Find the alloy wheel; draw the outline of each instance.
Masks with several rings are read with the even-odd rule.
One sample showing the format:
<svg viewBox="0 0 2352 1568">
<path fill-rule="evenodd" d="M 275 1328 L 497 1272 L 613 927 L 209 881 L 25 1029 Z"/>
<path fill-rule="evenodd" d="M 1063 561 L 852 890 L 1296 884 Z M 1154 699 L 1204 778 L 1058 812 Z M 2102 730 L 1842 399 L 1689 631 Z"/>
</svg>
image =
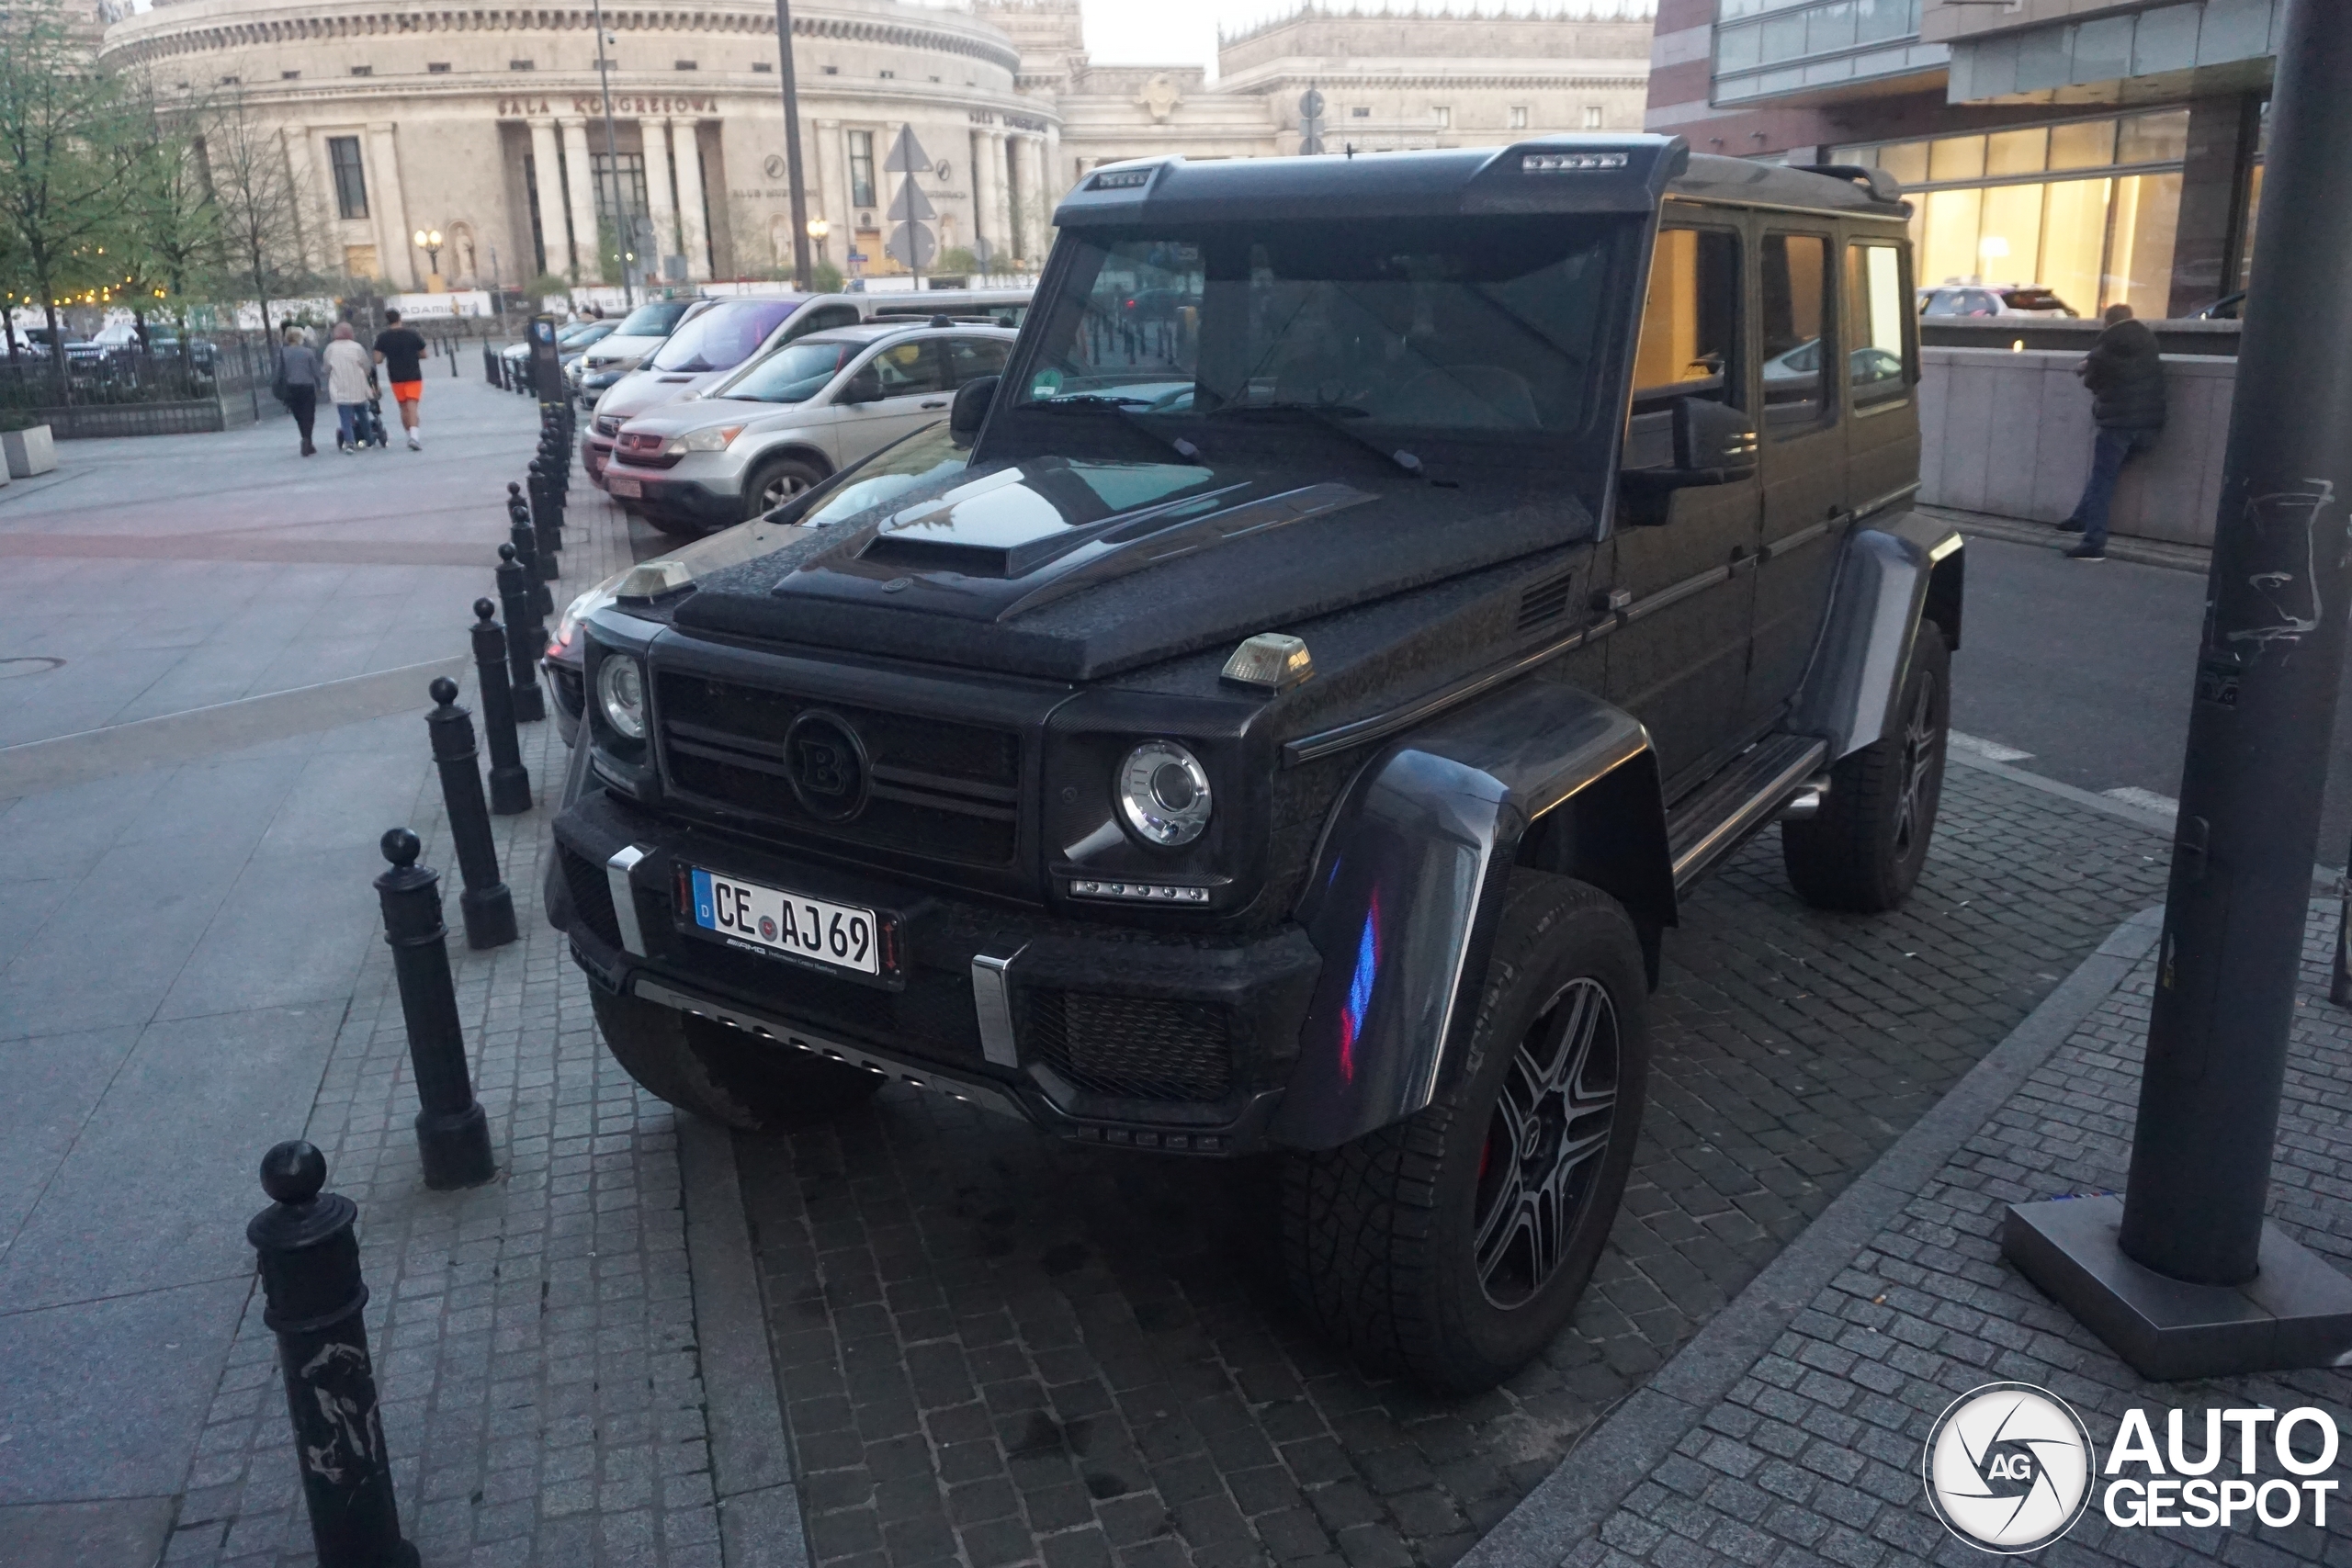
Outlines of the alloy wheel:
<svg viewBox="0 0 2352 1568">
<path fill-rule="evenodd" d="M 1894 825 L 1894 848 L 1897 857 L 1906 856 L 1928 809 L 1927 798 L 1933 783 L 1938 732 L 1935 721 L 1936 682 L 1930 676 L 1924 678 L 1903 732 L 1900 785 Z"/>
<path fill-rule="evenodd" d="M 1596 979 L 1579 976 L 1553 996 L 1521 1042 L 1496 1101 L 1480 1158 L 1472 1250 L 1482 1290 L 1490 1304 L 1506 1309 L 1521 1306 L 1537 1295 L 1557 1272 L 1592 1192 L 1615 1121 L 1620 1055 L 1617 1012 L 1607 989 Z"/>
</svg>

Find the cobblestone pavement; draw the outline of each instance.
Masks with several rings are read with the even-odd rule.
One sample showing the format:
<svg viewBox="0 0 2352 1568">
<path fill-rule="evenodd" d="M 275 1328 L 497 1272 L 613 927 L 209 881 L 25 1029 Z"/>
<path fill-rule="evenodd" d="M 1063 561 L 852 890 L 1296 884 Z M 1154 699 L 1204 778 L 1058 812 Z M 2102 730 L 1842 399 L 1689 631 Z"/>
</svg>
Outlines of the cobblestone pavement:
<svg viewBox="0 0 2352 1568">
<path fill-rule="evenodd" d="M 1311 1337 L 1271 1280 L 1262 1171 L 1084 1152 L 995 1118 L 896 1090 L 822 1130 L 736 1143 L 816 1560 L 870 1565 L 1348 1563 L 1362 1568 L 1452 1562 L 1541 1479 L 1595 1419 L 1688 1337 L 2121 919 L 2160 899 L 2166 844 L 2143 829 L 1990 774 L 1953 769 L 1928 873 L 1905 910 L 1873 920 L 1825 915 L 1800 907 L 1781 878 L 1776 835 L 1763 836 L 1701 890 L 1668 945 L 1643 1145 L 1611 1247 L 1569 1332 L 1506 1388 L 1472 1400 L 1444 1401 L 1366 1377 Z"/>
<path fill-rule="evenodd" d="M 654 1563 L 718 1568 L 720 1549 L 686 1255 L 674 1112 L 638 1089 L 602 1048 L 579 973 L 540 911 L 541 853 L 567 756 L 553 718 L 521 730 L 540 808 L 492 820 L 522 940 L 489 953 L 468 952 L 457 925 L 457 874 L 436 791 L 427 790 L 413 826 L 425 840 L 424 863 L 440 868 L 458 1003 L 502 1172 L 489 1186 L 444 1194 L 422 1187 L 413 1122 L 417 1102 L 388 948 L 372 942 L 344 1016 L 306 1134 L 327 1156 L 331 1188 L 356 1200 L 386 1438 L 406 1529 L 429 1565 Z M 275 1348 L 254 1291 L 212 1402 L 164 1563 L 299 1563 L 311 1559 Z M 576 479 L 557 606 L 636 554 L 624 518 Z M 484 536 L 503 537 L 493 512 Z"/>
<path fill-rule="evenodd" d="M 2352 1382 L 2340 1369 L 2158 1385 L 2143 1382 L 2000 1258 L 1997 1233 L 2007 1203 L 2123 1188 L 2153 985 L 2153 957 L 2095 1010 L 1788 1329 L 1678 1450 L 1567 1562 L 1576 1568 L 1632 1568 L 1632 1564 L 1983 1564 L 1985 1555 L 1948 1534 L 1923 1500 L 1921 1448 L 1938 1415 L 1960 1394 L 1991 1381 L 2024 1381 L 2054 1392 L 2081 1413 L 2101 1453 L 2108 1452 L 2127 1408 L 2145 1408 L 2162 1444 L 2168 1407 L 2187 1409 L 2192 1435 L 2199 1408 L 2317 1406 L 2352 1427 Z M 2267 1212 L 2285 1231 L 2345 1273 L 2352 1269 L 2352 1019 L 2326 1001 L 2336 920 L 2333 901 L 2312 902 Z M 2096 1502 L 2066 1539 L 2040 1556 L 2050 1565 L 2221 1561 L 2245 1568 L 2303 1562 L 2352 1563 L 2352 1514 L 2336 1495 L 2321 1528 L 2306 1507 L 2296 1526 L 2154 1529 L 2114 1526 Z M 2284 1479 L 2284 1468 L 2264 1455 L 2261 1475 Z M 2307 1462 L 2316 1437 L 2299 1427 Z"/>
</svg>

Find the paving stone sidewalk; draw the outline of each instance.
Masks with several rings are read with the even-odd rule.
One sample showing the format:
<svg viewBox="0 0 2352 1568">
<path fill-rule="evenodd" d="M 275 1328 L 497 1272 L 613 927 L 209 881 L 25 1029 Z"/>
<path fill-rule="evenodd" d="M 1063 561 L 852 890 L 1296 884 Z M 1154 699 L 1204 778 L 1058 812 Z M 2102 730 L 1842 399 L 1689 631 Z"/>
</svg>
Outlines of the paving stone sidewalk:
<svg viewBox="0 0 2352 1568">
<path fill-rule="evenodd" d="M 1954 768 L 1927 875 L 1903 912 L 1867 920 L 1805 910 L 1788 891 L 1770 832 L 1702 887 L 1668 944 L 1643 1144 L 1612 1246 L 1572 1326 L 1543 1359 L 1490 1395 L 1449 1402 L 1366 1376 L 1313 1337 L 1272 1280 L 1263 1169 L 1082 1151 L 1000 1119 L 894 1089 L 821 1130 L 736 1141 L 816 1561 L 859 1567 L 1022 1564 L 1450 1564 L 1510 1511 L 1600 1418 L 1704 1324 L 2123 919 L 2160 898 L 2166 843 L 2149 829 L 2006 778 Z"/>
<path fill-rule="evenodd" d="M 2161 1443 L 2168 1409 L 2316 1406 L 2352 1428 L 2352 1376 L 2339 1369 L 2166 1384 L 2146 1383 L 1999 1258 L 1998 1227 L 2008 1202 L 2121 1190 L 2127 1170 L 2153 985 L 2154 956 L 2142 960 L 1807 1307 L 1597 1532 L 1556 1560 L 1579 1568 L 1716 1564 L 1979 1564 L 1987 1557 L 1945 1531 L 1924 1501 L 1922 1447 L 1938 1414 L 1968 1390 L 1996 1380 L 2030 1382 L 2057 1393 L 2081 1414 L 2104 1454 L 2129 1408 L 2147 1410 Z M 2345 1273 L 2352 1269 L 2352 1016 L 2326 1001 L 2337 910 L 2333 899 L 2312 901 L 2267 1212 L 2281 1228 Z M 2071 1534 L 2039 1556 L 2049 1564 L 2224 1562 L 2245 1568 L 2307 1562 L 2352 1565 L 2352 1512 L 2337 1496 L 2319 1527 L 2307 1509 L 2297 1526 L 2272 1529 L 2245 1518 L 2230 1529 L 2118 1528 L 2095 1503 Z"/>
<path fill-rule="evenodd" d="M 458 878 L 436 791 L 428 790 L 413 827 L 425 841 L 424 863 L 440 869 L 458 1004 L 501 1169 L 496 1181 L 468 1192 L 434 1193 L 422 1187 L 413 1123 L 417 1103 L 389 949 L 370 943 L 304 1134 L 326 1154 L 332 1188 L 356 1200 L 386 1438 L 405 1527 L 427 1565 L 654 1564 L 718 1568 L 720 1534 L 688 1258 L 675 1112 L 638 1089 L 601 1047 L 581 977 L 541 911 L 541 858 L 567 756 L 552 716 L 521 731 L 539 805 L 529 814 L 494 819 L 503 874 L 513 896 L 521 941 L 483 953 L 467 951 L 457 920 Z M 254 1291 L 210 1408 L 164 1563 L 297 1563 L 312 1560 L 274 1345 Z M 636 554 L 625 519 L 576 479 L 557 606 Z"/>
</svg>

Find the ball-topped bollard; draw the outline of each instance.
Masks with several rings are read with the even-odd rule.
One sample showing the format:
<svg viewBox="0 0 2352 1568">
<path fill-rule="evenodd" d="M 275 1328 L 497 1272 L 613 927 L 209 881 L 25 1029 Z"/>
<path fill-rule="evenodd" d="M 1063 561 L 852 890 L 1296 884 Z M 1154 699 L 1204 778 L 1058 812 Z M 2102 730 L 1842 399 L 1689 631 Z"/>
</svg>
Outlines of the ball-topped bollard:
<svg viewBox="0 0 2352 1568">
<path fill-rule="evenodd" d="M 274 1145 L 261 1161 L 261 1181 L 273 1204 L 251 1218 L 245 1235 L 255 1250 L 266 1302 L 265 1323 L 277 1336 L 306 1507 L 320 1568 L 415 1568 L 419 1556 L 401 1532 L 363 1313 L 368 1299 L 354 1228 L 357 1208 L 347 1197 L 322 1192 L 328 1169 L 321 1151 L 305 1141 Z M 402 848 L 413 863 L 416 840 L 409 834 Z"/>
<path fill-rule="evenodd" d="M 458 684 L 446 676 L 432 681 L 427 690 L 436 705 L 425 716 L 464 884 L 460 905 L 469 946 L 479 950 L 506 944 L 517 938 L 511 895 L 499 876 L 495 848 L 480 773 L 470 713 L 457 705 Z"/>
<path fill-rule="evenodd" d="M 510 693 L 514 716 L 517 723 L 538 722 L 546 717 L 546 705 L 537 676 L 538 651 L 545 647 L 548 637 L 533 592 L 545 592 L 544 584 L 534 584 L 511 541 L 498 547 L 500 563 L 493 572 L 506 625 Z"/>
<path fill-rule="evenodd" d="M 388 944 L 391 947 L 414 1076 L 422 1108 L 415 1122 L 425 1184 L 435 1190 L 479 1185 L 496 1174 L 485 1114 L 473 1096 L 448 960 L 436 873 L 418 863 L 417 837 L 401 828 L 386 832 L 381 846 L 390 868 L 376 879 Z M 507 912 L 509 941 L 513 940 L 511 904 Z"/>
<path fill-rule="evenodd" d="M 533 802 L 530 777 L 520 757 L 513 694 L 509 683 L 509 638 L 495 618 L 499 606 L 485 596 L 474 602 L 475 623 L 469 630 L 478 674 L 485 744 L 492 761 L 488 777 L 491 810 L 496 815 L 512 815 L 529 810 Z"/>
<path fill-rule="evenodd" d="M 534 612 L 543 619 L 555 615 L 552 595 L 539 565 L 537 533 L 529 512 L 527 508 L 511 514 L 508 539 L 531 587 Z"/>
</svg>

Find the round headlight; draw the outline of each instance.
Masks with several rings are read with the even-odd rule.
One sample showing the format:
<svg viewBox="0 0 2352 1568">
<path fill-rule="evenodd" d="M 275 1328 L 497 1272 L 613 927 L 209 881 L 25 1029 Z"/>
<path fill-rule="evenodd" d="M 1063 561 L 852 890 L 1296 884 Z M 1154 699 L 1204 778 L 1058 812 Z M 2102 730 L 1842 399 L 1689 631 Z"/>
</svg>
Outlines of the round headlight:
<svg viewBox="0 0 2352 1568">
<path fill-rule="evenodd" d="M 642 740 L 646 734 L 642 670 L 636 660 L 621 653 L 608 653 L 601 663 L 597 679 L 599 704 L 605 719 L 617 733 L 629 740 Z"/>
<path fill-rule="evenodd" d="M 1128 825 L 1149 844 L 1176 848 L 1192 842 L 1203 833 L 1211 817 L 1213 802 L 1209 780 L 1200 762 L 1185 747 L 1171 741 L 1151 740 L 1133 748 L 1120 766 L 1114 779 L 1114 790 Z"/>
</svg>

